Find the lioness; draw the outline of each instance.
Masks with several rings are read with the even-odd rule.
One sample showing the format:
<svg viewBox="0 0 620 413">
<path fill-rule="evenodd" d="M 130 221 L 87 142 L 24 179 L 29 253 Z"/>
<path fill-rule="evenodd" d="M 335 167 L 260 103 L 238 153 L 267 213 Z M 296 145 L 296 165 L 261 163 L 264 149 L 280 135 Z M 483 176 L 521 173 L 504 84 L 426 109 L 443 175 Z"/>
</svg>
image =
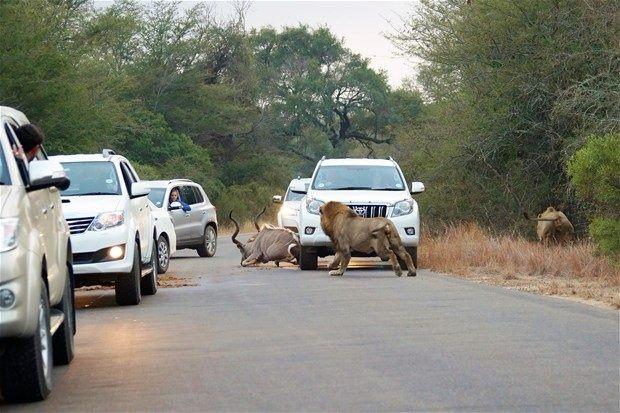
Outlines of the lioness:
<svg viewBox="0 0 620 413">
<path fill-rule="evenodd" d="M 408 276 L 416 276 L 416 270 L 411 257 L 403 246 L 395 225 L 389 220 L 385 218 L 362 218 L 347 206 L 338 202 L 331 201 L 320 207 L 321 221 L 321 226 L 324 232 L 330 237 L 336 253 L 333 261 L 329 266 L 331 276 L 339 276 L 343 275 L 349 263 L 351 256 L 351 250 L 367 253 L 373 252 L 383 259 L 390 257 L 395 274 L 400 277 L 402 273 L 396 254 L 406 264 L 408 271 Z"/>
<path fill-rule="evenodd" d="M 546 210 L 537 216 L 537 218 L 532 218 L 524 211 L 524 215 L 526 219 L 538 222 L 537 227 L 537 234 L 540 242 L 546 245 L 553 243 L 557 243 L 564 244 L 574 239 L 574 230 L 573 226 L 564 213 L 556 209 L 552 206 L 549 206 Z"/>
</svg>

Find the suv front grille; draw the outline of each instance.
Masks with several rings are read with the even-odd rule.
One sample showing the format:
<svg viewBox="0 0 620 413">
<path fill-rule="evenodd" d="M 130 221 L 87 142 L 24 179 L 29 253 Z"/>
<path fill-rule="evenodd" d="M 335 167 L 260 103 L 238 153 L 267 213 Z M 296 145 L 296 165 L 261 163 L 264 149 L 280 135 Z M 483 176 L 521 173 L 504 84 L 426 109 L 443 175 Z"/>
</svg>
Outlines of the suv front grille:
<svg viewBox="0 0 620 413">
<path fill-rule="evenodd" d="M 387 205 L 348 205 L 352 210 L 356 212 L 359 216 L 367 218 L 386 217 L 387 213 Z"/>
<path fill-rule="evenodd" d="M 76 234 L 83 233 L 90 225 L 94 218 L 95 217 L 86 217 L 82 218 L 72 218 L 66 219 L 70 230 L 70 234 Z"/>
</svg>

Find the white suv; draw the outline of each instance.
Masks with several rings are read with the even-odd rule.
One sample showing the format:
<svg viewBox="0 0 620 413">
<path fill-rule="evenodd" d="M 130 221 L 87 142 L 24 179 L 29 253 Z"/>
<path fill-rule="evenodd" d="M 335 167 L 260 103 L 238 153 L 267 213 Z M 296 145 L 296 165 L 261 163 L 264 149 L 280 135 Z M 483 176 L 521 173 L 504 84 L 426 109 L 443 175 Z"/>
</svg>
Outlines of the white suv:
<svg viewBox="0 0 620 413">
<path fill-rule="evenodd" d="M 300 207 L 304 194 L 297 193 L 292 191 L 291 188 L 299 184 L 304 184 L 306 189 L 310 186 L 311 178 L 296 178 L 291 181 L 284 197 L 275 194 L 272 199 L 273 203 L 280 203 L 281 205 L 277 215 L 277 222 L 279 227 L 285 228 L 297 233 L 298 231 L 297 224 L 297 220 Z"/>
<path fill-rule="evenodd" d="M 92 285 L 114 283 L 117 303 L 121 305 L 134 305 L 139 303 L 142 295 L 154 295 L 157 290 L 157 270 L 156 233 L 150 202 L 147 196 L 150 190 L 143 184 L 127 159 L 105 149 L 102 154 L 56 156 L 52 158 L 60 162 L 71 182 L 70 186 L 61 193 L 64 215 L 70 228 L 73 251 L 74 271 L 77 285 Z"/>
<path fill-rule="evenodd" d="M 298 222 L 301 246 L 300 265 L 301 270 L 317 269 L 317 258 L 332 255 L 333 251 L 330 239 L 321 229 L 319 210 L 320 206 L 329 201 L 337 201 L 348 205 L 361 217 L 387 217 L 395 224 L 404 245 L 417 267 L 417 248 L 420 237 L 420 220 L 418 206 L 412 195 L 424 192 L 424 185 L 419 182 L 413 182 L 409 191 L 401 169 L 392 158 L 386 160 L 376 159 L 322 159 L 315 167 L 310 186 L 306 189 L 304 183 L 296 183 L 290 188 L 293 192 L 305 194 L 299 213 Z"/>
</svg>

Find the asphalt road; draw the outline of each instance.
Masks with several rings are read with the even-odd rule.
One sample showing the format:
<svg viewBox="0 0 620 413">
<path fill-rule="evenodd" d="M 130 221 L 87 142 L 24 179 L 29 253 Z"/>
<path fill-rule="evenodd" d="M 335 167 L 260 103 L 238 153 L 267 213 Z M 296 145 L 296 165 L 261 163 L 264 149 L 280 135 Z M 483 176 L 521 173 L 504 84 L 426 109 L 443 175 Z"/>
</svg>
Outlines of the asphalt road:
<svg viewBox="0 0 620 413">
<path fill-rule="evenodd" d="M 361 261 L 342 278 L 329 278 L 325 269 L 304 273 L 294 268 L 240 268 L 238 253 L 228 240 L 221 240 L 217 257 L 203 260 L 193 252 L 183 251 L 173 258 L 169 274 L 179 275 L 195 286 L 162 289 L 135 307 L 116 307 L 112 290 L 79 292 L 77 355 L 70 367 L 54 368 L 55 387 L 47 402 L 27 405 L 0 406 L 1 412 L 24 411 L 407 411 L 415 410 L 520 411 L 619 411 L 619 313 L 564 300 L 521 293 L 420 271 L 417 278 L 397 278 L 383 262 Z"/>
</svg>

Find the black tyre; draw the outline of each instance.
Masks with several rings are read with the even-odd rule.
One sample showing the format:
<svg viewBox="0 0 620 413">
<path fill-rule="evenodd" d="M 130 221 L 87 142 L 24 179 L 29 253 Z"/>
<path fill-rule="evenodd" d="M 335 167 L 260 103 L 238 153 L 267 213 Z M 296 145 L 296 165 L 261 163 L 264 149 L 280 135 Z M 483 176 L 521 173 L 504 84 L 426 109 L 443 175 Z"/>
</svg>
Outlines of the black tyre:
<svg viewBox="0 0 620 413">
<path fill-rule="evenodd" d="M 74 357 L 75 314 L 74 301 L 74 295 L 73 284 L 71 280 L 72 273 L 70 265 L 68 263 L 68 275 L 66 279 L 62 300 L 55 308 L 63 312 L 65 317 L 63 323 L 56 332 L 53 337 L 53 353 L 54 363 L 60 365 L 68 365 Z"/>
<path fill-rule="evenodd" d="M 203 238 L 203 242 L 197 247 L 197 251 L 200 257 L 213 257 L 217 250 L 217 236 L 215 228 L 208 224 L 205 228 Z"/>
<path fill-rule="evenodd" d="M 133 257 L 133 265 L 130 273 L 119 275 L 115 284 L 115 296 L 117 304 L 122 306 L 127 305 L 136 305 L 140 303 L 141 299 L 141 291 L 140 287 L 141 275 L 141 271 L 140 252 L 138 243 L 136 243 L 134 248 Z"/>
<path fill-rule="evenodd" d="M 147 275 L 141 278 L 141 291 L 143 295 L 152 295 L 156 294 L 157 290 L 158 261 L 157 245 L 153 239 L 153 245 L 151 259 L 149 265 L 151 272 Z"/>
<path fill-rule="evenodd" d="M 158 274 L 164 274 L 168 270 L 170 262 L 170 248 L 168 240 L 162 234 L 157 241 L 157 262 Z"/>
<path fill-rule="evenodd" d="M 316 252 L 312 249 L 308 247 L 303 247 L 302 245 L 300 253 L 299 266 L 301 270 L 316 270 L 318 267 L 318 256 Z"/>
<path fill-rule="evenodd" d="M 6 342 L 5 350 L 0 363 L 0 384 L 4 400 L 11 402 L 18 402 L 39 401 L 45 399 L 51 391 L 52 385 L 52 376 L 51 372 L 53 364 L 52 355 L 52 338 L 50 330 L 50 312 L 48 295 L 45 283 L 41 279 L 41 289 L 37 327 L 34 336 L 24 339 L 17 339 Z"/>
<path fill-rule="evenodd" d="M 413 263 L 417 270 L 418 267 L 417 252 L 417 247 L 405 247 L 405 249 L 410 256 L 411 256 Z M 399 264 L 402 269 L 406 270 L 406 263 L 397 256 Z"/>
</svg>

